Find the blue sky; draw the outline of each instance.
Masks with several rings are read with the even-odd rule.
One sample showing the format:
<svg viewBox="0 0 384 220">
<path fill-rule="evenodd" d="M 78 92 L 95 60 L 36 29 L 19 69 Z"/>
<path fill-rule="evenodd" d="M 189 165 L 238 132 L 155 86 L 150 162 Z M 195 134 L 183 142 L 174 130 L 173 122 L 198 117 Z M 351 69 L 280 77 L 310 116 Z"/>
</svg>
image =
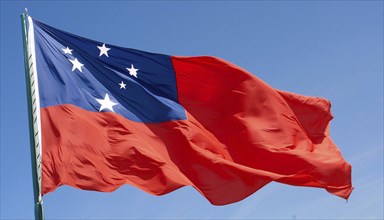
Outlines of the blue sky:
<svg viewBox="0 0 384 220">
<path fill-rule="evenodd" d="M 148 1 L 142 2 L 106 1 L 0 1 L 1 34 L 1 88 L 1 142 L 0 219 L 33 219 L 33 198 L 25 84 L 20 15 L 26 6 L 33 18 L 68 32 L 111 44 L 165 54 L 190 56 L 201 55 L 211 55 L 223 58 L 247 70 L 276 88 L 305 95 L 320 96 L 331 100 L 334 118 L 331 125 L 331 134 L 346 160 L 353 165 L 352 177 L 355 189 L 348 202 L 321 189 L 297 187 L 276 183 L 272 183 L 240 202 L 225 206 L 213 206 L 207 200 L 191 187 L 185 187 L 164 196 L 153 196 L 127 185 L 112 193 L 103 193 L 79 190 L 65 186 L 44 196 L 44 211 L 47 219 L 162 219 L 369 219 L 383 219 L 383 5 L 382 1 L 213 1 Z"/>
</svg>

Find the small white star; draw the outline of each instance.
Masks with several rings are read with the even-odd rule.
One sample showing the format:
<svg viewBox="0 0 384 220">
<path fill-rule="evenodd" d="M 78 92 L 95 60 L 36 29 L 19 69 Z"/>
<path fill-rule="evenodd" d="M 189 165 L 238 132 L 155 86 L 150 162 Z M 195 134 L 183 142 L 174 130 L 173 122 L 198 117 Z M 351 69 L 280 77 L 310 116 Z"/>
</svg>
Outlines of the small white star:
<svg viewBox="0 0 384 220">
<path fill-rule="evenodd" d="M 77 69 L 81 72 L 82 72 L 81 66 L 82 67 L 85 65 L 81 63 L 76 59 L 78 58 L 73 59 L 75 60 L 68 59 L 73 65 L 72 70 L 73 72 L 76 68 Z"/>
<path fill-rule="evenodd" d="M 112 48 L 108 48 L 105 46 L 105 42 L 102 46 L 96 46 L 99 48 L 100 52 L 99 57 L 103 56 L 101 55 L 106 55 L 108 58 L 108 51 Z"/>
<path fill-rule="evenodd" d="M 126 85 L 122 80 L 121 83 L 118 85 L 120 85 L 120 89 L 126 89 Z"/>
<path fill-rule="evenodd" d="M 112 102 L 110 99 L 108 94 L 106 94 L 104 99 L 96 99 L 96 101 L 98 101 L 101 105 L 100 110 L 99 108 L 99 112 L 100 112 L 105 109 L 108 109 L 112 111 L 113 112 L 114 112 L 113 107 L 113 106 L 118 104 L 119 103 Z"/>
<path fill-rule="evenodd" d="M 129 72 L 130 75 L 136 77 L 137 79 L 137 71 L 140 69 L 135 69 L 133 65 L 134 64 L 131 64 L 131 68 L 126 68 Z"/>
<path fill-rule="evenodd" d="M 62 49 L 65 55 L 66 54 L 72 54 L 72 51 L 74 50 L 72 50 L 67 47 L 63 49 Z"/>
</svg>

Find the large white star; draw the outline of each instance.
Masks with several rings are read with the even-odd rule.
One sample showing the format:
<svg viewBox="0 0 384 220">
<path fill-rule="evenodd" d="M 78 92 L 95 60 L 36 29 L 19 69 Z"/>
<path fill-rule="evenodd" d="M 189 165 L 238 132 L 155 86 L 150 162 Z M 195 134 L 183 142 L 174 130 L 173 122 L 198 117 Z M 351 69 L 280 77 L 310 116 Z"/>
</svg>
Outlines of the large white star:
<svg viewBox="0 0 384 220">
<path fill-rule="evenodd" d="M 81 63 L 76 59 L 78 58 L 73 59 L 75 60 L 69 59 L 68 60 L 73 64 L 72 71 L 74 71 L 76 69 L 78 69 L 81 73 L 82 71 L 81 67 L 85 65 Z"/>
<path fill-rule="evenodd" d="M 112 48 L 108 48 L 105 46 L 105 42 L 102 46 L 96 46 L 99 48 L 100 52 L 99 56 L 100 58 L 103 54 L 107 56 L 108 58 L 108 51 Z"/>
<path fill-rule="evenodd" d="M 121 89 L 126 89 L 126 85 L 122 80 L 120 84 L 119 82 L 120 88 Z"/>
<path fill-rule="evenodd" d="M 130 75 L 136 77 L 137 79 L 137 71 L 140 69 L 135 69 L 133 65 L 134 64 L 131 64 L 131 68 L 126 68 L 129 72 Z"/>
<path fill-rule="evenodd" d="M 114 112 L 113 107 L 114 106 L 118 104 L 119 103 L 112 102 L 110 99 L 108 94 L 106 94 L 104 98 L 105 99 L 96 99 L 96 101 L 98 101 L 101 105 L 100 110 L 99 108 L 99 112 L 100 112 L 105 109 L 108 109 L 112 111 L 113 112 Z"/>
<path fill-rule="evenodd" d="M 62 49 L 65 55 L 66 54 L 72 54 L 72 51 L 74 50 L 72 50 L 67 47 L 63 49 Z"/>
</svg>

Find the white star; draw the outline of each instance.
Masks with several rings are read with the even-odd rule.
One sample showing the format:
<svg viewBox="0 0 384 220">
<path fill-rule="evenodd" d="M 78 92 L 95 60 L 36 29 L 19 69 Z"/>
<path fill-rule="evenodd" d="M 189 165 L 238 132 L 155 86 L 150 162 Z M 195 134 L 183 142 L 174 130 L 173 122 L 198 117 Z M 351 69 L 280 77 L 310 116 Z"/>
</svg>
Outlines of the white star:
<svg viewBox="0 0 384 220">
<path fill-rule="evenodd" d="M 65 55 L 66 54 L 72 54 L 72 51 L 74 50 L 72 50 L 67 47 L 63 49 L 62 49 Z"/>
<path fill-rule="evenodd" d="M 99 48 L 100 52 L 99 56 L 100 58 L 103 54 L 107 56 L 108 58 L 108 51 L 112 48 L 108 48 L 105 46 L 105 42 L 102 46 L 96 46 Z"/>
<path fill-rule="evenodd" d="M 114 112 L 113 107 L 113 106 L 118 104 L 119 103 L 112 102 L 110 99 L 108 94 L 106 94 L 104 99 L 96 99 L 96 101 L 98 101 L 101 105 L 100 110 L 99 108 L 99 112 L 100 112 L 105 109 L 108 109 L 112 111 L 113 112 Z"/>
<path fill-rule="evenodd" d="M 120 89 L 124 89 L 122 88 L 126 89 L 126 85 L 122 80 L 121 83 L 118 85 L 120 85 Z"/>
<path fill-rule="evenodd" d="M 126 68 L 129 72 L 130 75 L 136 77 L 137 79 L 137 71 L 140 69 L 135 69 L 133 65 L 134 64 L 131 64 L 131 68 Z"/>
<path fill-rule="evenodd" d="M 74 71 L 76 69 L 78 69 L 81 73 L 82 71 L 81 67 L 85 65 L 81 63 L 76 59 L 78 58 L 73 59 L 75 60 L 67 59 L 73 64 L 72 71 Z"/>
</svg>

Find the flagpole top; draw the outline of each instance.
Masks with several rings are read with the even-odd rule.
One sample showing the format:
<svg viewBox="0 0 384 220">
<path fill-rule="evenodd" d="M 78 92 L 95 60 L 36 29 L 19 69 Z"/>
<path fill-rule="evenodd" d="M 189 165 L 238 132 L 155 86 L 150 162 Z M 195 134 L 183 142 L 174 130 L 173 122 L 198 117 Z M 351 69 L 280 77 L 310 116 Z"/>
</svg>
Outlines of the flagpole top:
<svg viewBox="0 0 384 220">
<path fill-rule="evenodd" d="M 28 10 L 29 9 L 25 8 L 25 15 L 28 16 Z"/>
</svg>

